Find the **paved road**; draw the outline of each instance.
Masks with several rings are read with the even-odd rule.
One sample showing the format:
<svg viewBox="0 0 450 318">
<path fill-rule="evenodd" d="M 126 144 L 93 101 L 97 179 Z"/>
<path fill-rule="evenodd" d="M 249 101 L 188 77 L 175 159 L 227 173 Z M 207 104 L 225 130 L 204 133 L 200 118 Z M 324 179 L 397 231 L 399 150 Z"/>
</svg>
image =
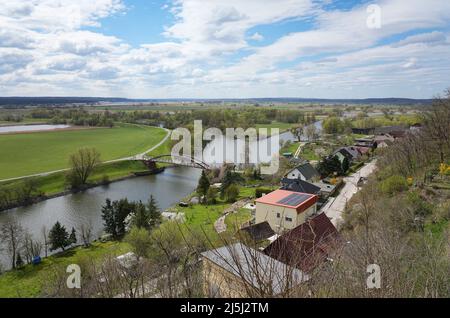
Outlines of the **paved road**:
<svg viewBox="0 0 450 318">
<path fill-rule="evenodd" d="M 345 178 L 344 179 L 345 184 L 336 198 L 332 199 L 323 207 L 322 206 L 321 212 L 325 212 L 330 219 L 332 223 L 336 226 L 342 218 L 341 216 L 345 209 L 347 203 L 358 190 L 357 183 L 360 177 L 367 177 L 375 170 L 376 166 L 376 160 L 374 160 L 364 166 L 359 170 L 355 173 Z"/>
<path fill-rule="evenodd" d="M 158 144 L 147 150 L 142 153 L 133 156 L 116 159 L 103 162 L 101 163 L 110 163 L 129 160 L 141 160 L 144 158 L 145 154 L 150 152 L 154 150 L 163 144 L 170 136 L 170 130 L 163 128 L 167 133 L 165 137 Z M 0 180 L 0 182 L 12 181 L 26 178 L 51 175 L 55 173 L 62 172 L 70 170 L 71 169 L 66 168 L 66 169 L 55 170 L 47 172 L 30 175 L 17 177 L 13 178 L 5 179 Z"/>
</svg>

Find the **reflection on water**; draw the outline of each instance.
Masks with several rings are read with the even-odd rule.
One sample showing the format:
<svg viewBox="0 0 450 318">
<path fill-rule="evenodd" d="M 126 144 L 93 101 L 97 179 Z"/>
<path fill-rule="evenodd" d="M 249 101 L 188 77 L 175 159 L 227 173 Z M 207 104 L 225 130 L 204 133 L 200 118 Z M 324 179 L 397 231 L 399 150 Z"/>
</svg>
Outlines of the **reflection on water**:
<svg viewBox="0 0 450 318">
<path fill-rule="evenodd" d="M 31 206 L 18 208 L 0 213 L 0 226 L 10 217 L 14 217 L 36 238 L 42 239 L 41 229 L 44 225 L 50 228 L 57 220 L 69 230 L 73 227 L 77 228 L 82 223 L 91 222 L 95 237 L 101 236 L 103 228 L 103 222 L 101 218 L 101 207 L 107 198 L 114 200 L 126 198 L 132 201 L 147 201 L 151 194 L 157 199 L 160 209 L 165 209 L 176 203 L 184 197 L 193 192 L 197 185 L 201 170 L 190 168 L 179 167 L 168 169 L 162 173 L 155 175 L 130 179 L 113 183 L 107 186 L 98 187 L 79 193 L 59 197 L 35 204 Z M 2 255 L 0 259 L 5 268 L 8 264 L 6 256 Z"/>
<path fill-rule="evenodd" d="M 98 187 L 82 192 L 52 199 L 29 206 L 14 209 L 0 213 L 0 227 L 9 217 L 15 217 L 21 224 L 25 228 L 36 238 L 42 240 L 42 229 L 44 225 L 49 229 L 57 220 L 69 230 L 73 227 L 77 228 L 82 223 L 92 223 L 94 237 L 100 236 L 103 229 L 103 222 L 101 216 L 101 207 L 107 198 L 114 200 L 126 198 L 132 201 L 147 201 L 151 194 L 155 197 L 161 209 L 166 209 L 194 191 L 197 185 L 201 170 L 192 168 L 178 167 L 167 169 L 162 173 L 155 175 L 130 179 L 113 183 L 107 186 Z M 280 134 L 280 141 L 297 141 L 296 137 L 290 132 Z M 0 254 L 0 263 L 7 269 L 9 263 L 6 256 Z M 321 131 L 321 122 L 316 122 L 317 131 Z"/>
</svg>

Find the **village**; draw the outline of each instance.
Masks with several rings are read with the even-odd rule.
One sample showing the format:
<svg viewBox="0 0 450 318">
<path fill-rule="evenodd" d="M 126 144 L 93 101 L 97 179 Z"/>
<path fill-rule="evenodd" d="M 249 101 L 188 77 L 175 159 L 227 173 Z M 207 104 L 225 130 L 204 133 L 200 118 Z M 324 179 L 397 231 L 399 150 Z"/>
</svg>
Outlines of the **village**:
<svg viewBox="0 0 450 318">
<path fill-rule="evenodd" d="M 283 153 L 284 157 L 295 166 L 282 177 L 279 187 L 267 193 L 257 191 L 254 199 L 249 198 L 237 202 L 214 223 L 215 230 L 219 234 L 226 231 L 225 217 L 244 209 L 251 211 L 251 219 L 243 224 L 235 234 L 232 244 L 213 249 L 202 253 L 203 276 L 203 293 L 210 297 L 246 297 L 253 294 L 251 290 L 269 290 L 272 296 L 286 297 L 291 295 L 298 287 L 310 279 L 308 273 L 325 262 L 332 262 L 331 253 L 349 242 L 343 242 L 339 232 L 341 217 L 345 209 L 347 201 L 362 188 L 376 167 L 377 158 L 376 153 L 385 149 L 406 136 L 420 131 L 421 126 L 417 124 L 407 128 L 400 126 L 387 126 L 374 129 L 355 129 L 352 133 L 366 136 L 354 139 L 354 144 L 337 148 L 320 162 L 301 159 L 301 147 L 305 147 L 306 143 L 300 143 L 295 156 L 291 153 Z M 162 212 L 167 219 L 183 220 L 184 216 L 173 212 Z M 203 201 L 201 197 L 193 197 L 189 203 L 180 203 L 185 206 Z M 326 162 L 338 162 L 330 167 L 325 178 L 323 172 Z M 211 186 L 219 189 L 223 184 L 216 183 Z M 356 169 L 349 168 L 356 165 Z"/>
</svg>

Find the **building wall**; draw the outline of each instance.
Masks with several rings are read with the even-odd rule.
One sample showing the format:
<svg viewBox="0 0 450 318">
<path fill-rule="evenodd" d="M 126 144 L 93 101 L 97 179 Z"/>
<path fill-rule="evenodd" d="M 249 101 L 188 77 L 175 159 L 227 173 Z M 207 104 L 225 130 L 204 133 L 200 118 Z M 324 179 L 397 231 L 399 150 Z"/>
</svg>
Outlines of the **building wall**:
<svg viewBox="0 0 450 318">
<path fill-rule="evenodd" d="M 273 230 L 278 234 L 286 230 L 290 230 L 304 223 L 308 217 L 316 213 L 316 203 L 305 211 L 298 213 L 296 209 L 290 208 L 258 202 L 256 202 L 256 210 L 255 223 L 261 223 L 267 221 Z M 293 221 L 286 220 L 286 218 L 289 218 Z"/>
<path fill-rule="evenodd" d="M 203 292 L 206 297 L 223 298 L 243 298 L 248 297 L 248 293 L 246 288 L 244 284 L 241 279 L 219 266 L 207 259 L 203 257 Z"/>
</svg>

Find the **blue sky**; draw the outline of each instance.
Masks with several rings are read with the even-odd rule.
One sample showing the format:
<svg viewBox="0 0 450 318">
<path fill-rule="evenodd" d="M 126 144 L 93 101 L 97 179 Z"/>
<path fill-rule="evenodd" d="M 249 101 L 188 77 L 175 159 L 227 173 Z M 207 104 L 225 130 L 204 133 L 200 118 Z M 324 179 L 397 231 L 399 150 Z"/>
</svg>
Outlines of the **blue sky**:
<svg viewBox="0 0 450 318">
<path fill-rule="evenodd" d="M 137 98 L 208 98 L 285 97 L 346 98 L 391 97 L 429 98 L 440 93 L 450 85 L 450 2 L 445 0 L 322 1 L 310 0 L 111 0 L 31 0 L 26 2 L 19 0 L 9 0 L 0 4 L 0 95 L 49 96 L 111 96 Z"/>
</svg>

